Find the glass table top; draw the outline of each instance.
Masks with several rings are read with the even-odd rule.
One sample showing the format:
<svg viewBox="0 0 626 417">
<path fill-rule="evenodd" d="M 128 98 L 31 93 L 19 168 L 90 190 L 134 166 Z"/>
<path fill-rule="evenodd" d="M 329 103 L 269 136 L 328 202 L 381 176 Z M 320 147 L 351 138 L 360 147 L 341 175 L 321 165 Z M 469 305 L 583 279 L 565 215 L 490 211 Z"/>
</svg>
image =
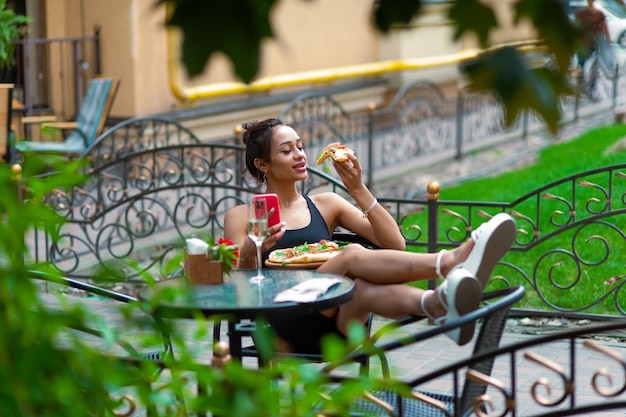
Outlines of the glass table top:
<svg viewBox="0 0 626 417">
<path fill-rule="evenodd" d="M 166 317 L 191 317 L 198 312 L 208 315 L 221 314 L 231 314 L 239 318 L 253 318 L 259 315 L 269 316 L 275 314 L 284 314 L 288 312 L 305 314 L 337 306 L 351 299 L 354 286 L 353 280 L 342 276 L 306 269 L 264 269 L 263 273 L 268 277 L 259 283 L 251 282 L 249 278 L 256 274 L 256 270 L 236 271 L 224 277 L 224 283 L 209 285 L 193 285 L 184 277 L 160 282 L 152 286 L 146 286 L 139 291 L 139 299 L 151 303 L 153 308 Z M 279 293 L 307 280 L 320 278 L 336 278 L 340 281 L 315 301 L 308 303 L 285 302 L 275 303 L 273 298 Z"/>
</svg>

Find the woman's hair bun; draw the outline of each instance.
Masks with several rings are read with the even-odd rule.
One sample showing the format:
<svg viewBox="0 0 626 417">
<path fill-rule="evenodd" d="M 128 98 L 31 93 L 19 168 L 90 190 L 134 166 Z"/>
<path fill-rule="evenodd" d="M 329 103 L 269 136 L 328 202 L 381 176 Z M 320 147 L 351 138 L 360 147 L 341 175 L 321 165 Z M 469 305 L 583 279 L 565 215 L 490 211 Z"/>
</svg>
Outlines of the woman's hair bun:
<svg viewBox="0 0 626 417">
<path fill-rule="evenodd" d="M 258 124 L 258 120 L 254 120 L 252 121 L 243 123 L 241 126 L 242 130 L 242 138 L 244 145 L 245 143 L 246 145 L 250 135 L 250 132 L 254 126 Z"/>
</svg>

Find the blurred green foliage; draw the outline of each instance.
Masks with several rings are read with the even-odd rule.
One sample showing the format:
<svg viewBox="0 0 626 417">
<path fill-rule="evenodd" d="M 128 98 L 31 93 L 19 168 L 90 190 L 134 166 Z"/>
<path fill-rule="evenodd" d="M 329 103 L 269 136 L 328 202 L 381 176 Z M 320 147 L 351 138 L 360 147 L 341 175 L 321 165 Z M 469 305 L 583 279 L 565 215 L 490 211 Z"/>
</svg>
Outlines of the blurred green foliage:
<svg viewBox="0 0 626 417">
<path fill-rule="evenodd" d="M 11 65 L 14 61 L 14 50 L 15 48 L 12 42 L 20 38 L 20 30 L 31 21 L 30 17 L 15 14 L 14 11 L 6 6 L 6 0 L 0 0 L 0 69 Z"/>
</svg>

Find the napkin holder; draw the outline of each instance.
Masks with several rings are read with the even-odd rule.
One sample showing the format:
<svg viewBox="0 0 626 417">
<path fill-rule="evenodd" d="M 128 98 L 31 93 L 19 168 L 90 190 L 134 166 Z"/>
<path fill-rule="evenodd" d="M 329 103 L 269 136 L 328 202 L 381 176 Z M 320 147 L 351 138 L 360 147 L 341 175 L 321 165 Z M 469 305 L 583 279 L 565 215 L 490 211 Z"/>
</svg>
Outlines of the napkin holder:
<svg viewBox="0 0 626 417">
<path fill-rule="evenodd" d="M 215 284 L 219 284 L 223 283 L 223 270 L 221 261 L 213 260 L 209 260 L 205 254 L 189 254 L 185 250 L 184 271 L 185 275 L 190 282 L 197 285 Z"/>
</svg>

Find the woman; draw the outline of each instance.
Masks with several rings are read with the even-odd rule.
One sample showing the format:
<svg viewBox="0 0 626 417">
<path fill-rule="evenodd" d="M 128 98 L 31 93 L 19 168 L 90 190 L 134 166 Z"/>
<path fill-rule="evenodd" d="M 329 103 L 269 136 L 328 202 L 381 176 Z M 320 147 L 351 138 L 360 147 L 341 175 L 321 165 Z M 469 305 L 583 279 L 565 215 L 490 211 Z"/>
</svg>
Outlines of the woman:
<svg viewBox="0 0 626 417">
<path fill-rule="evenodd" d="M 348 245 L 341 253 L 325 263 L 317 270 L 342 275 L 355 279 L 355 291 L 353 299 L 340 307 L 304 317 L 287 317 L 270 320 L 270 324 L 291 352 L 306 353 L 320 353 L 320 340 L 324 334 L 333 333 L 345 337 L 348 323 L 356 320 L 365 324 L 370 312 L 392 319 L 410 315 L 426 316 L 441 324 L 477 309 L 483 290 L 495 265 L 511 246 L 515 236 L 515 225 L 511 217 L 503 213 L 497 215 L 475 231 L 469 241 L 453 250 L 430 254 L 405 252 L 405 242 L 394 219 L 377 201 L 361 180 L 361 167 L 355 155 L 348 155 L 348 161 L 332 164 L 361 211 L 336 193 L 328 192 L 307 196 L 298 193 L 297 183 L 307 178 L 307 159 L 302 140 L 296 132 L 279 119 L 270 119 L 259 122 L 255 121 L 243 124 L 243 140 L 246 146 L 246 166 L 251 175 L 266 185 L 266 193 L 276 193 L 279 197 L 282 222 L 268 229 L 268 235 L 263 244 L 264 260 L 271 250 L 332 238 L 332 231 L 340 226 L 369 240 L 377 246 L 391 250 L 370 250 L 356 244 Z M 240 246 L 239 268 L 254 268 L 256 264 L 256 247 L 247 235 L 247 210 L 245 204 L 229 209 L 225 217 L 224 234 Z M 452 331 L 447 335 L 460 345 L 467 343 L 473 337 L 474 323 Z M 419 289 L 405 284 L 409 282 L 437 277 L 445 280 L 436 291 Z"/>
</svg>

